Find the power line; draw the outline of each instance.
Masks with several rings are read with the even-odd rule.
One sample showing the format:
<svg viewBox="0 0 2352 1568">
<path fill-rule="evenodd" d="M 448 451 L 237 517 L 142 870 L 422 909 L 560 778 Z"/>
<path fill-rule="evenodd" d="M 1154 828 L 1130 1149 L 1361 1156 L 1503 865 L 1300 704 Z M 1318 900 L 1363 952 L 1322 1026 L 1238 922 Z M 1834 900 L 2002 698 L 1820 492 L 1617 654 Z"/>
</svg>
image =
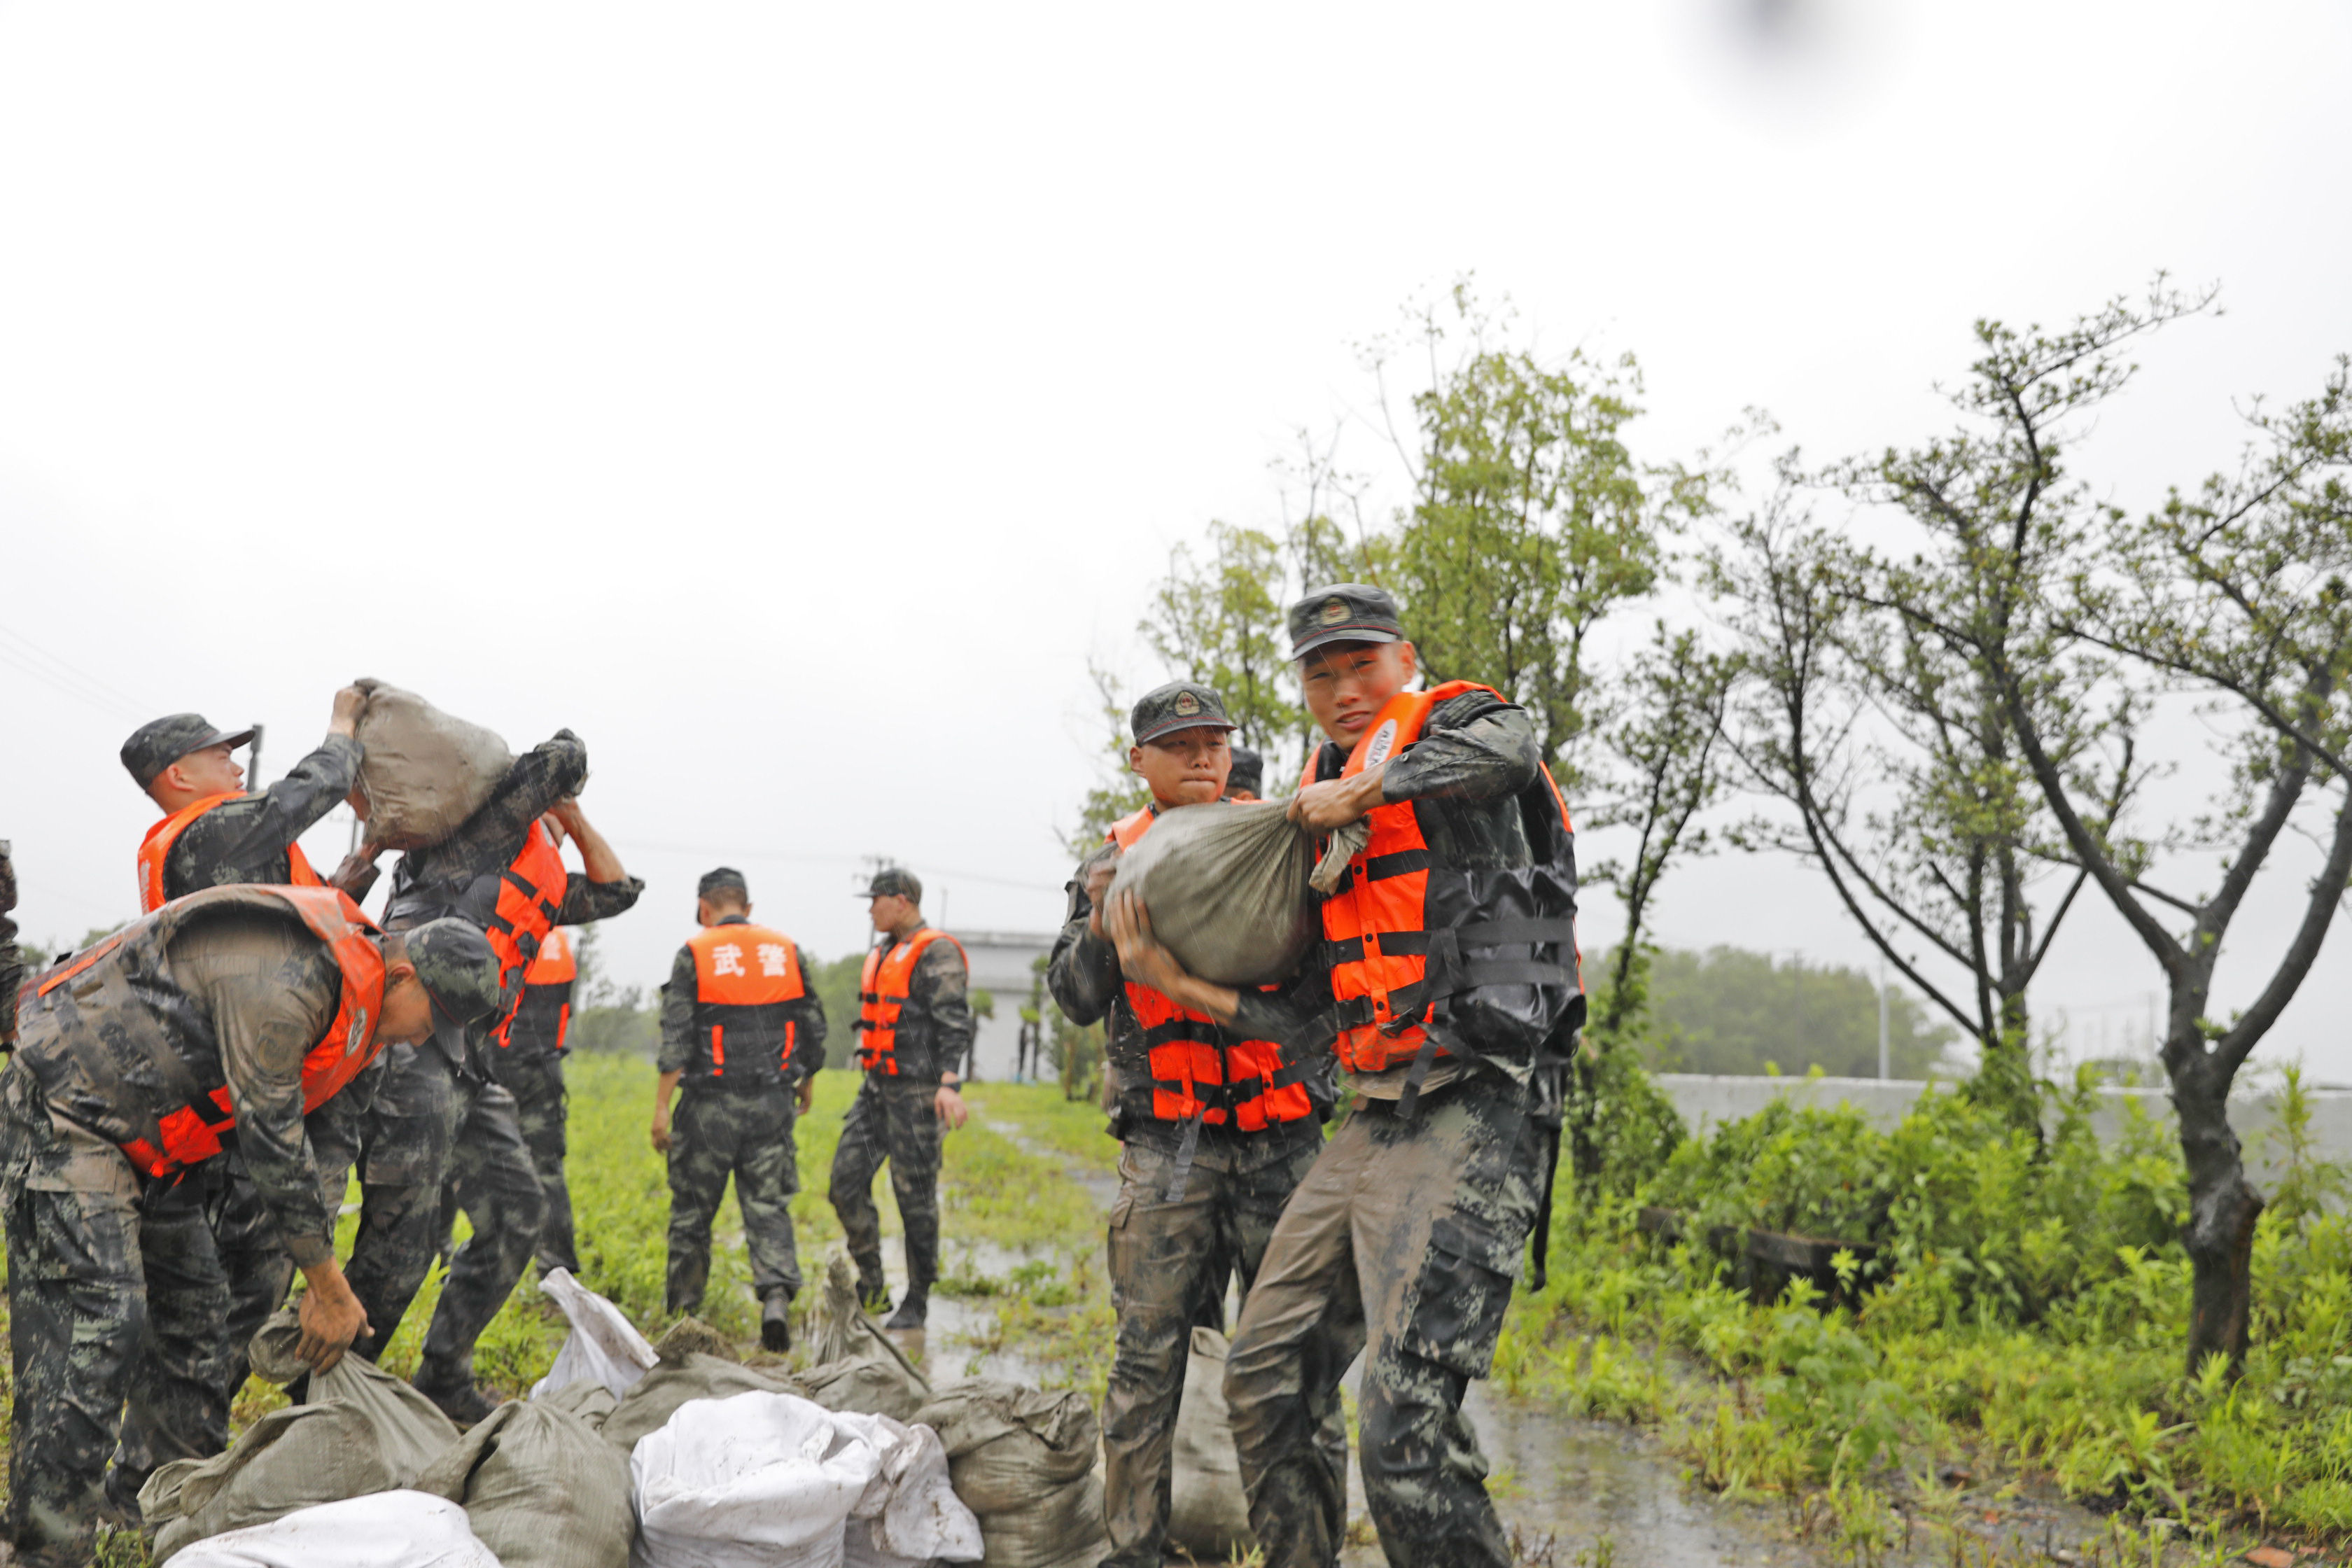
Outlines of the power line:
<svg viewBox="0 0 2352 1568">
<path fill-rule="evenodd" d="M 5 664 L 89 707 L 118 717 L 137 717 L 146 712 L 142 707 L 79 674 L 76 669 L 35 647 L 33 658 L 5 646 L 0 646 L 0 664 Z M 50 658 L 58 668 L 45 668 L 38 658 Z"/>
<path fill-rule="evenodd" d="M 801 864 L 856 865 L 863 858 L 845 854 L 813 854 L 707 846 L 654 843 L 631 839 L 625 843 L 626 851 L 756 859 Z M 927 868 L 932 877 L 1005 887 L 1024 890 L 1059 894 L 1066 890 L 1062 885 L 1047 885 L 940 867 Z"/>
</svg>

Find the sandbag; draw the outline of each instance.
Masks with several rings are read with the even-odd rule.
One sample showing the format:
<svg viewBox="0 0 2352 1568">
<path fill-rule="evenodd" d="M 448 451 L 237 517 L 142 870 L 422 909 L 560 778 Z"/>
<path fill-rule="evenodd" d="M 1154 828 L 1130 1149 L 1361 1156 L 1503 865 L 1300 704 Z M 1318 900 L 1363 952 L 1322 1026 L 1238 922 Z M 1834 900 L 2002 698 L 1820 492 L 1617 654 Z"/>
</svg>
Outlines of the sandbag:
<svg viewBox="0 0 2352 1568">
<path fill-rule="evenodd" d="M 636 1568 L 836 1568 L 844 1560 L 845 1525 L 882 1468 L 882 1455 L 874 1445 L 813 1402 L 787 1394 L 746 1393 L 723 1399 L 690 1401 L 636 1445 L 630 1462 L 639 1531 L 631 1560 Z"/>
<path fill-rule="evenodd" d="M 1248 1554 L 1256 1548 L 1223 1387 L 1227 1352 L 1225 1336 L 1205 1326 L 1193 1328 L 1173 1446 L 1169 1542 L 1201 1562 L 1229 1562 Z"/>
<path fill-rule="evenodd" d="M 1096 1568 L 1109 1552 L 1104 1512 L 1102 1479 L 1098 1472 L 1090 1473 L 1041 1495 L 1022 1510 L 981 1517 L 984 1563 L 991 1568 Z"/>
<path fill-rule="evenodd" d="M 385 848 L 410 850 L 439 843 L 487 801 L 515 760 L 504 740 L 489 731 L 444 713 L 419 696 L 372 679 L 354 683 L 369 695 L 355 731 L 364 752 L 357 784 L 368 805 L 368 840 Z"/>
<path fill-rule="evenodd" d="M 502 1568 L 497 1557 L 470 1531 L 465 1511 L 446 1499 L 406 1490 L 393 1490 L 299 1510 L 271 1522 L 218 1535 L 190 1547 L 173 1560 L 184 1568 Z"/>
<path fill-rule="evenodd" d="M 737 1364 L 717 1356 L 696 1353 L 675 1359 L 665 1359 L 631 1388 L 603 1424 L 604 1440 L 630 1451 L 647 1436 L 665 1426 L 683 1404 L 695 1399 L 721 1399 L 749 1392 L 801 1394 L 804 1392 L 795 1381 Z"/>
<path fill-rule="evenodd" d="M 852 1511 L 845 1534 L 845 1568 L 919 1568 L 935 1562 L 976 1562 L 983 1555 L 983 1539 L 977 1517 L 954 1493 L 943 1447 L 936 1431 L 923 1425 L 909 1426 L 885 1415 L 835 1411 L 835 1427 L 861 1434 L 882 1455 L 879 1471 Z"/>
<path fill-rule="evenodd" d="M 1218 803 L 1164 810 L 1139 842 L 1120 855 L 1109 892 L 1135 891 L 1150 916 L 1153 933 L 1192 974 L 1216 984 L 1246 986 L 1272 983 L 1291 974 L 1320 932 L 1309 881 L 1318 868 L 1313 837 L 1287 818 L 1285 803 Z"/>
<path fill-rule="evenodd" d="M 474 1533 L 505 1568 L 625 1568 L 635 1530 L 629 1463 L 586 1419 L 561 1407 L 562 1396 L 501 1405 L 419 1476 L 413 1489 L 462 1504 Z M 575 1384 L 567 1394 L 612 1409 L 612 1395 L 599 1384 Z"/>
<path fill-rule="evenodd" d="M 457 1427 L 415 1387 L 357 1355 L 345 1354 L 331 1371 L 310 1376 L 305 1404 L 272 1412 L 253 1424 L 228 1451 L 205 1460 L 178 1460 L 156 1469 L 141 1489 L 140 1500 L 144 1525 L 156 1532 L 153 1555 L 159 1563 L 205 1538 L 264 1523 L 329 1502 L 406 1488 L 459 1437 Z M 250 1352 L 254 1372 L 271 1382 L 288 1383 L 309 1369 L 292 1352 L 299 1332 L 294 1311 L 279 1312 L 254 1337 Z"/>
<path fill-rule="evenodd" d="M 949 1386 L 914 1415 L 914 1422 L 936 1429 L 945 1449 L 957 1495 L 982 1517 L 1030 1506 L 1043 1494 L 1083 1476 L 1096 1466 L 1099 1424 L 1091 1405 L 1075 1390 L 1048 1393 L 1000 1380 L 975 1380 Z"/>
<path fill-rule="evenodd" d="M 898 1346 L 866 1320 L 862 1320 L 867 1349 L 799 1373 L 796 1379 L 810 1398 L 831 1410 L 886 1415 L 901 1422 L 911 1421 L 933 1395 L 929 1384 Z"/>
<path fill-rule="evenodd" d="M 570 1322 L 571 1331 L 546 1376 L 533 1385 L 529 1397 L 535 1399 L 583 1381 L 601 1384 L 618 1400 L 659 1361 L 656 1350 L 612 1301 L 581 1285 L 568 1269 L 557 1268 L 541 1277 L 541 1291 L 554 1300 Z"/>
</svg>

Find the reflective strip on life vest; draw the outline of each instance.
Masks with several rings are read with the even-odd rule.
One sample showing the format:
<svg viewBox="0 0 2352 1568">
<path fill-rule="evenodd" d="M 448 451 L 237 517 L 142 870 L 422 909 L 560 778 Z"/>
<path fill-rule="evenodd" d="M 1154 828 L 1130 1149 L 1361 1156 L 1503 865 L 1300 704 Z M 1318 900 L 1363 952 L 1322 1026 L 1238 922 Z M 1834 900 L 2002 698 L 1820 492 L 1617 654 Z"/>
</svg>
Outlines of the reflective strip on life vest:
<svg viewBox="0 0 2352 1568">
<path fill-rule="evenodd" d="M 942 931 L 926 927 L 908 941 L 871 948 L 862 967 L 859 985 L 860 1016 L 855 1026 L 859 1035 L 857 1052 L 863 1068 L 896 1077 L 900 1071 L 895 1051 L 896 1037 L 900 1016 L 910 994 L 911 974 L 924 952 L 936 941 L 947 940 L 962 951 L 957 940 Z"/>
</svg>

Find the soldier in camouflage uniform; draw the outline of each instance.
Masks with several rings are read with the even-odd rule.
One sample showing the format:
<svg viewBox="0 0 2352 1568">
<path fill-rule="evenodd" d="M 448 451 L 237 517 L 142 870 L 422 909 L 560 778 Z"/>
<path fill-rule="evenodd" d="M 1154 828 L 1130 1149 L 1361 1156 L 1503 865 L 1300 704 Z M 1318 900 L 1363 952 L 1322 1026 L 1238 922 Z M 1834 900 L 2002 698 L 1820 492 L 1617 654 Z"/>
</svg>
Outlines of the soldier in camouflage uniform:
<svg viewBox="0 0 2352 1568">
<path fill-rule="evenodd" d="M 1386 593 L 1344 584 L 1315 591 L 1289 614 L 1307 704 L 1328 737 L 1289 812 L 1318 833 L 1364 819 L 1371 836 L 1322 909 L 1325 942 L 1299 980 L 1274 994 L 1214 987 L 1187 974 L 1150 936 L 1148 916 L 1129 893 L 1117 895 L 1108 921 L 1125 973 L 1247 1035 L 1276 1039 L 1330 1034 L 1357 1095 L 1350 1114 L 1293 1195 L 1268 1244 L 1232 1344 L 1224 1384 L 1254 1528 L 1271 1568 L 1330 1568 L 1344 1533 L 1346 1483 L 1317 1434 L 1339 1404 L 1340 1376 L 1360 1350 L 1365 1358 L 1358 1405 L 1367 1504 L 1390 1564 L 1510 1563 L 1511 1552 L 1483 1482 L 1486 1466 L 1461 1407 L 1469 1380 L 1486 1375 L 1540 1195 L 1544 1167 L 1532 1083 L 1581 1016 L 1573 935 L 1574 868 L 1569 826 L 1527 713 L 1486 688 L 1458 682 L 1414 692 L 1415 658 Z"/>
<path fill-rule="evenodd" d="M 1231 748 L 1233 762 L 1223 799 L 1240 803 L 1254 803 L 1262 799 L 1264 763 L 1262 755 L 1251 748 L 1236 745 Z"/>
<path fill-rule="evenodd" d="M 519 1127 L 530 1156 L 546 1208 L 535 1258 L 542 1273 L 558 1267 L 579 1274 L 573 1216 L 565 1173 L 568 1146 L 568 1097 L 563 1078 L 567 1032 L 576 976 L 576 953 L 572 933 L 561 929 L 551 931 L 525 975 L 521 1000 L 505 1026 L 494 1034 L 488 1056 L 492 1079 L 515 1097 Z M 455 1192 L 445 1192 L 445 1217 L 454 1225 Z"/>
<path fill-rule="evenodd" d="M 23 977 L 24 963 L 21 950 L 16 941 L 17 925 L 10 917 L 17 903 L 17 889 L 8 842 L 0 839 L 0 1047 L 12 1042 L 16 1030 L 16 993 Z"/>
<path fill-rule="evenodd" d="M 704 875 L 698 887 L 698 932 L 680 949 L 662 996 L 662 1037 L 651 1144 L 667 1156 L 671 1199 L 666 1309 L 675 1315 L 699 1310 L 710 1269 L 711 1225 L 732 1174 L 762 1313 L 762 1343 L 773 1352 L 790 1350 L 789 1308 L 802 1283 L 789 1202 L 799 1187 L 794 1120 L 813 1103 L 814 1073 L 824 1065 L 826 1020 L 821 999 L 806 986 L 796 945 L 780 932 L 750 922 L 751 903 L 741 872 L 723 867 Z M 673 1122 L 670 1101 L 683 1081 L 685 1092 Z"/>
<path fill-rule="evenodd" d="M 487 1016 L 498 1002 L 497 963 L 479 931 L 448 921 L 384 938 L 320 890 L 225 887 L 175 902 L 56 971 L 54 982 L 28 997 L 13 1068 L 0 1079 L 0 1213 L 6 1220 L 14 1399 L 7 1528 L 21 1563 L 72 1568 L 88 1562 L 103 1502 L 105 1470 L 145 1329 L 192 1339 L 227 1312 L 226 1291 L 152 1290 L 145 1269 L 143 1204 L 181 1172 L 218 1157 L 230 1113 L 245 1165 L 282 1247 L 304 1274 L 302 1354 L 316 1367 L 330 1367 L 368 1324 L 331 1252 L 332 1218 L 305 1141 L 304 1102 L 330 1093 L 385 1041 L 419 1041 Z M 176 1321 L 190 1312 L 211 1314 L 205 1325 Z"/>
<path fill-rule="evenodd" d="M 926 927 L 920 912 L 921 883 L 911 871 L 887 867 L 876 874 L 865 894 L 878 939 L 861 973 L 857 1053 L 866 1077 L 844 1125 L 831 1173 L 830 1194 L 857 1268 L 861 1300 L 872 1310 L 889 1307 L 881 1251 L 880 1216 L 872 1198 L 872 1182 L 887 1161 L 902 1225 L 908 1277 L 907 1295 L 885 1327 L 917 1331 L 926 1323 L 929 1291 L 937 1276 L 939 1222 L 937 1183 L 943 1131 L 961 1126 L 968 1116 L 951 1064 L 962 1059 L 977 1027 L 968 1004 L 968 973 L 961 947 L 945 933 Z"/>
<path fill-rule="evenodd" d="M 123 1424 L 121 1447 L 108 1478 L 109 1498 L 119 1516 L 136 1520 L 136 1491 L 154 1468 L 177 1458 L 206 1458 L 225 1447 L 229 1406 L 248 1375 L 247 1347 L 252 1335 L 284 1300 L 295 1271 L 237 1151 L 233 1150 L 149 1194 L 142 1205 L 141 1239 L 151 1296 L 174 1292 L 199 1305 L 186 1312 L 153 1312 Z M 354 784 L 362 752 L 354 732 L 366 698 L 353 686 L 337 692 L 323 743 L 267 790 L 248 794 L 232 752 L 257 731 L 225 732 L 193 712 L 172 715 L 142 727 L 120 749 L 125 769 L 164 813 L 149 831 L 139 856 L 142 904 L 145 912 L 205 889 L 236 884 L 283 885 L 317 880 L 295 841 L 342 801 Z M 373 1087 L 373 1074 L 345 1093 L 363 1104 Z M 174 1339 L 163 1326 L 186 1327 L 194 1337 Z M 225 1313 L 206 1305 L 224 1293 L 229 1304 Z"/>
<path fill-rule="evenodd" d="M 1282 1207 L 1319 1153 L 1326 1106 L 1316 1103 L 1311 1075 L 1280 1045 L 1240 1037 L 1124 975 L 1098 911 L 1120 853 L 1143 837 L 1160 810 L 1217 802 L 1227 788 L 1230 724 L 1218 694 L 1207 687 L 1178 681 L 1147 693 L 1132 710 L 1130 767 L 1149 783 L 1151 804 L 1114 826 L 1069 886 L 1069 916 L 1052 952 L 1047 980 L 1062 1013 L 1080 1025 L 1110 1016 L 1107 1053 L 1121 1086 L 1110 1130 L 1125 1144 L 1108 1241 L 1118 1342 L 1102 1409 L 1106 1516 L 1113 1568 L 1158 1568 L 1165 1552 L 1176 1423 L 1194 1322 L 1210 1319 L 1221 1329 L 1225 1280 L 1237 1266 L 1245 1299 Z"/>
<path fill-rule="evenodd" d="M 474 1234 L 453 1258 L 427 1336 L 415 1384 L 460 1424 L 481 1420 L 493 1406 L 472 1379 L 473 1344 L 508 1297 L 532 1255 L 546 1208 L 511 1094 L 490 1079 L 489 1034 L 519 999 L 523 973 L 537 950 L 534 936 L 530 952 L 509 960 L 501 1013 L 465 1038 L 386 1052 L 385 1076 L 361 1130 L 362 1215 L 349 1274 L 377 1332 L 362 1352 L 379 1355 L 420 1289 L 446 1231 L 441 1212 L 444 1183 L 454 1183 Z M 538 818 L 554 811 L 582 851 L 588 874 L 570 873 L 547 925 L 583 924 L 626 911 L 643 890 L 571 799 L 586 777 L 585 746 L 566 730 L 516 761 L 488 800 L 446 840 L 402 857 L 384 920 L 390 931 L 452 915 L 490 931 L 513 864 L 547 841 Z"/>
</svg>

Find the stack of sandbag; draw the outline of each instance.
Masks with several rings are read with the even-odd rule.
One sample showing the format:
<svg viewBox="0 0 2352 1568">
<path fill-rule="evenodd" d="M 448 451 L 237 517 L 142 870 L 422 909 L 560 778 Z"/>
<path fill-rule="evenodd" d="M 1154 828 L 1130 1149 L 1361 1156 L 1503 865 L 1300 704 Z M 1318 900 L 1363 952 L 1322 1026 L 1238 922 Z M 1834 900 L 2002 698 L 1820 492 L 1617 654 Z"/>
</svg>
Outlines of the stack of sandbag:
<svg viewBox="0 0 2352 1568">
<path fill-rule="evenodd" d="M 1223 1386 L 1228 1347 L 1224 1335 L 1206 1327 L 1193 1328 L 1172 1453 L 1171 1504 L 1167 1540 L 1197 1562 L 1234 1562 L 1256 1550 Z"/>
<path fill-rule="evenodd" d="M 513 763 L 512 752 L 498 734 L 442 712 L 419 696 L 372 679 L 354 683 L 369 697 L 355 730 L 364 752 L 357 784 L 368 805 L 368 839 L 373 845 L 406 851 L 438 844 L 486 802 Z"/>
<path fill-rule="evenodd" d="M 583 1287 L 567 1268 L 557 1268 L 541 1276 L 541 1291 L 555 1300 L 570 1322 L 570 1333 L 546 1376 L 534 1384 L 529 1396 L 534 1400 L 584 1382 L 602 1385 L 618 1401 L 659 1361 L 656 1350 L 612 1301 Z"/>
<path fill-rule="evenodd" d="M 936 1430 L 944 1447 L 956 1495 L 978 1516 L 989 1568 L 1093 1568 L 1108 1552 L 1101 1480 L 1095 1469 L 1100 1440 L 1097 1417 L 1089 1404 L 1076 1392 L 1045 1393 L 1001 1380 L 976 1380 L 949 1386 L 914 1416 L 917 1424 Z"/>
<path fill-rule="evenodd" d="M 698 1352 L 664 1357 L 628 1390 L 602 1425 L 605 1441 L 631 1453 L 645 1437 L 666 1426 L 682 1406 L 696 1400 L 721 1400 L 746 1393 L 804 1394 L 796 1380 L 740 1364 L 722 1357 Z"/>
<path fill-rule="evenodd" d="M 173 1560 L 183 1568 L 503 1568 L 499 1558 L 471 1532 L 465 1511 L 445 1499 L 408 1490 L 393 1490 L 301 1510 L 275 1521 L 220 1534 L 185 1548 Z"/>
<path fill-rule="evenodd" d="M 557 1394 L 501 1405 L 444 1453 L 415 1481 L 415 1489 L 462 1504 L 473 1532 L 504 1568 L 626 1568 L 634 1533 L 628 1460 L 604 1439 L 600 1429 L 616 1405 L 613 1394 L 598 1383 L 576 1382 Z"/>
<path fill-rule="evenodd" d="M 1312 889 L 1329 891 L 1349 857 L 1366 841 L 1369 829 L 1354 825 L 1336 836 L 1318 866 L 1313 836 L 1288 819 L 1286 803 L 1217 803 L 1164 810 L 1140 842 L 1121 854 L 1109 893 L 1136 892 L 1150 918 L 1153 933 L 1192 974 L 1225 985 L 1257 985 L 1279 981 L 1292 973 L 1320 933 Z"/>
<path fill-rule="evenodd" d="M 345 1354 L 331 1370 L 310 1376 L 306 1403 L 272 1412 L 255 1423 L 227 1452 L 205 1460 L 178 1460 L 156 1469 L 140 1491 L 140 1503 L 146 1528 L 155 1531 L 154 1554 L 159 1564 L 194 1542 L 322 1505 L 410 1487 L 459 1437 L 456 1426 L 413 1386 L 359 1356 Z M 252 1341 L 252 1369 L 266 1379 L 285 1384 L 308 1370 L 293 1352 L 299 1331 L 291 1310 L 275 1317 Z"/>
<path fill-rule="evenodd" d="M 858 1568 L 908 1568 L 930 1561 L 976 1561 L 982 1556 L 981 1528 L 951 1490 L 936 1435 L 872 1415 L 835 1413 L 790 1394 L 747 1393 L 722 1399 L 691 1401 L 636 1444 L 630 1465 L 639 1531 L 632 1561 L 637 1568 L 834 1568 L 853 1557 Z"/>
<path fill-rule="evenodd" d="M 829 1409 L 876 1414 L 908 1422 L 933 1396 L 929 1384 L 890 1337 L 875 1325 L 858 1302 L 854 1274 L 845 1258 L 837 1251 L 830 1258 L 824 1286 L 813 1319 L 812 1351 L 818 1363 L 797 1376 L 803 1393 Z"/>
</svg>

